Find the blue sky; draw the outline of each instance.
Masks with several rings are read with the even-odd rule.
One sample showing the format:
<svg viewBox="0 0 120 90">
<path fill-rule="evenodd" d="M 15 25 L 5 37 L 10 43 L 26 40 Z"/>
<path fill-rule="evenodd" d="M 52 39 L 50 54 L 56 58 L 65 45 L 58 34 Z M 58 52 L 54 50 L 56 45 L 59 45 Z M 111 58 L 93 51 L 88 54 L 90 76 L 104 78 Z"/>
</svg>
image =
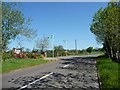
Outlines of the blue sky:
<svg viewBox="0 0 120 90">
<path fill-rule="evenodd" d="M 92 21 L 92 18 L 99 8 L 103 7 L 103 8 L 107 6 L 107 3 L 103 2 L 99 3 L 101 2 L 63 2 L 56 3 L 50 2 L 24 2 L 22 3 L 18 2 L 22 5 L 21 8 L 22 11 L 27 18 L 27 16 L 31 17 L 32 21 L 30 27 L 36 29 L 37 31 L 38 36 L 37 36 L 33 39 L 29 41 L 26 40 L 22 41 L 22 46 L 26 48 L 32 49 L 35 48 L 35 39 L 36 41 L 38 37 L 41 38 L 45 35 L 47 36 L 54 35 L 54 44 L 57 45 L 63 45 L 65 49 L 66 48 L 65 44 L 63 41 L 63 40 L 67 40 L 67 48 L 70 49 L 74 49 L 75 47 L 74 43 L 76 39 L 77 41 L 77 48 L 80 49 L 84 49 L 90 46 L 95 47 L 93 48 L 100 47 L 103 45 L 97 44 L 95 37 L 90 31 L 90 25 Z M 9 48 L 17 47 L 18 46 L 19 48 L 18 42 L 17 38 L 14 42 L 13 40 L 9 46 Z M 50 43 L 49 50 L 52 46 L 52 43 Z M 52 41 L 50 38 L 50 42 Z"/>
</svg>

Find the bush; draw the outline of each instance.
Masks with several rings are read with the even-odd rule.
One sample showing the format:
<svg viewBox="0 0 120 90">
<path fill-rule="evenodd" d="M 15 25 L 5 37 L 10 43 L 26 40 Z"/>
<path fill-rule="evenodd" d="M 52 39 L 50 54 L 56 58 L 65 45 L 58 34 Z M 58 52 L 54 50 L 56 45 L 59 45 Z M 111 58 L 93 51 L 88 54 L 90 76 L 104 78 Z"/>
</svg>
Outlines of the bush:
<svg viewBox="0 0 120 90">
<path fill-rule="evenodd" d="M 38 58 L 43 58 L 43 55 L 39 54 L 38 55 L 37 54 Z"/>
<path fill-rule="evenodd" d="M 11 58 L 12 56 L 11 52 L 5 52 L 2 54 L 2 58 L 3 60 Z"/>
<path fill-rule="evenodd" d="M 52 57 L 53 50 L 52 52 L 52 50 L 47 50 L 47 57 Z"/>
<path fill-rule="evenodd" d="M 27 56 L 29 58 L 34 58 L 34 54 L 32 53 L 28 53 Z"/>
<path fill-rule="evenodd" d="M 19 53 L 19 58 L 24 58 L 26 55 L 22 53 L 20 55 Z"/>
<path fill-rule="evenodd" d="M 38 58 L 42 58 L 44 57 L 40 54 L 36 53 L 28 53 L 27 56 L 28 58 L 32 58 L 36 59 Z"/>
<path fill-rule="evenodd" d="M 89 47 L 85 50 L 89 53 L 91 53 L 93 51 L 93 47 Z"/>
</svg>

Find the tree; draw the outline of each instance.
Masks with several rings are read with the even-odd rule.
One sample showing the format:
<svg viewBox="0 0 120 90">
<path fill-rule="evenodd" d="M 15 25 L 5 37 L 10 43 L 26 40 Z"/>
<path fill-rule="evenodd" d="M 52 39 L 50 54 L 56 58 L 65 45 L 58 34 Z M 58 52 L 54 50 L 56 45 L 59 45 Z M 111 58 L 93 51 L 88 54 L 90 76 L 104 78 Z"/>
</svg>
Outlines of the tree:
<svg viewBox="0 0 120 90">
<path fill-rule="evenodd" d="M 0 2 L 0 56 L 2 56 L 2 27 L 1 29 L 2 25 L 2 4 Z M 1 57 L 0 60 L 2 60 Z"/>
<path fill-rule="evenodd" d="M 36 46 L 36 47 L 40 49 L 41 51 L 42 52 L 46 50 L 48 48 L 49 44 L 49 38 L 45 36 L 44 37 L 40 39 L 39 37 L 35 42 Z"/>
<path fill-rule="evenodd" d="M 7 48 L 8 43 L 9 44 L 11 39 L 15 39 L 15 38 L 20 35 L 22 36 L 26 36 L 24 37 L 30 38 L 34 36 L 35 35 L 35 31 L 34 30 L 29 28 L 28 26 L 30 25 L 30 20 L 31 22 L 30 18 L 26 18 L 22 12 L 21 11 L 21 10 L 16 7 L 16 4 L 10 3 L 2 3 L 2 49 L 3 53 Z"/>
<path fill-rule="evenodd" d="M 120 24 L 119 19 L 120 21 L 120 7 L 117 2 L 109 2 L 107 7 L 103 9 L 101 7 L 96 14 L 95 12 L 95 15 L 94 15 L 90 30 L 91 30 L 91 32 L 95 34 L 97 41 L 103 44 L 105 50 L 108 56 L 114 60 L 119 61 L 120 59 L 120 27 L 119 29 Z"/>
<path fill-rule="evenodd" d="M 89 47 L 85 50 L 89 53 L 91 53 L 93 51 L 93 47 Z"/>
<path fill-rule="evenodd" d="M 56 54 L 56 56 L 58 56 L 64 52 L 64 49 L 62 45 L 57 45 L 59 46 L 55 46 L 54 49 L 54 50 Z"/>
</svg>

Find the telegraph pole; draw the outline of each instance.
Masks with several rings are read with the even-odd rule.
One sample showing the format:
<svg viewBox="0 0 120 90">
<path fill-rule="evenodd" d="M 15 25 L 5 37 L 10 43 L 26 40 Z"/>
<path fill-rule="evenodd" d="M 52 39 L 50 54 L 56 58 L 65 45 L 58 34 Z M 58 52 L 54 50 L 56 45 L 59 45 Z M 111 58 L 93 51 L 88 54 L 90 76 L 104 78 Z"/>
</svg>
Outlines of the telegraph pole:
<svg viewBox="0 0 120 90">
<path fill-rule="evenodd" d="M 78 54 L 77 51 L 77 40 L 75 40 L 75 48 L 76 56 Z"/>
</svg>

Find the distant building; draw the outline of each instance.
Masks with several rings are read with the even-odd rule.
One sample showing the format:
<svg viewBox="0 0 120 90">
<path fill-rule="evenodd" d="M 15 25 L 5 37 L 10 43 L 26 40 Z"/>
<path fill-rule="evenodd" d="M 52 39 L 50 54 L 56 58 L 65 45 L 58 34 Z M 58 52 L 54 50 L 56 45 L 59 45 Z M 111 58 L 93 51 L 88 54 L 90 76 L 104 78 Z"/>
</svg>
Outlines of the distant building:
<svg viewBox="0 0 120 90">
<path fill-rule="evenodd" d="M 12 53 L 15 58 L 20 58 L 24 57 L 22 48 L 13 48 Z"/>
</svg>

